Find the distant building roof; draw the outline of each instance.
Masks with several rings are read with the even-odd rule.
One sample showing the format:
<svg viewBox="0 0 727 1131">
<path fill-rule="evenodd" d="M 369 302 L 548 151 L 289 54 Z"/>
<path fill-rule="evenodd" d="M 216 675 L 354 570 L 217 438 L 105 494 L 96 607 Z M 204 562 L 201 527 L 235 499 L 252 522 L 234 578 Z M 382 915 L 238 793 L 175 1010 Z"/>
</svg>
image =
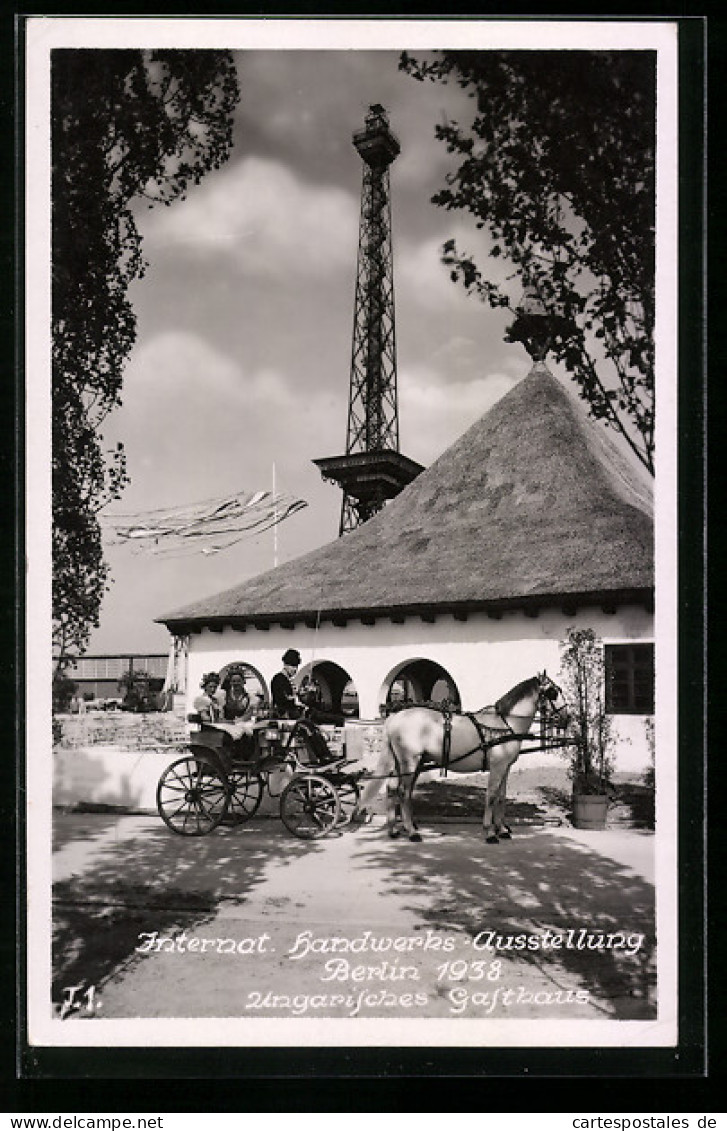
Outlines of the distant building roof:
<svg viewBox="0 0 727 1131">
<path fill-rule="evenodd" d="M 589 599 L 603 603 L 648 600 L 653 588 L 653 529 L 650 478 L 613 441 L 603 425 L 589 420 L 581 403 L 546 368 L 535 368 L 379 514 L 343 538 L 225 591 L 157 618 L 179 633 L 211 625 L 329 620 L 346 617 L 504 609 Z"/>
</svg>

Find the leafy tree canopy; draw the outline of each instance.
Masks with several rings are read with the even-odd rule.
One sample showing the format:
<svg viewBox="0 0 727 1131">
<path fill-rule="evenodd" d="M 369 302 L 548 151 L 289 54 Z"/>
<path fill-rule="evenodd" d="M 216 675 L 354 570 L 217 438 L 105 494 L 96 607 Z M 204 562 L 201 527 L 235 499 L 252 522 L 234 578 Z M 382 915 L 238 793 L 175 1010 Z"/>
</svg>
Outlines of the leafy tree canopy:
<svg viewBox="0 0 727 1131">
<path fill-rule="evenodd" d="M 109 501 L 118 498 L 127 480 L 123 447 L 105 451 L 101 428 L 109 412 L 121 403 L 123 366 L 135 342 L 136 320 L 128 296 L 129 283 L 143 276 L 145 265 L 133 209 L 140 202 L 169 205 L 209 170 L 220 167 L 230 153 L 234 111 L 239 95 L 235 65 L 229 52 L 205 50 L 133 50 L 59 49 L 52 52 L 52 443 L 54 648 L 62 666 L 85 649 L 92 629 L 97 626 L 101 602 L 108 585 L 108 566 L 104 560 L 98 513 Z"/>
<path fill-rule="evenodd" d="M 419 80 L 455 81 L 474 101 L 476 109 L 471 123 L 448 122 L 436 127 L 436 134 L 461 161 L 433 202 L 447 209 L 468 211 L 492 237 L 491 256 L 508 258 L 516 270 L 507 284 L 488 280 L 486 271 L 450 240 L 444 247 L 444 262 L 451 267 L 452 278 L 493 306 L 514 308 L 524 292 L 551 315 L 549 323 L 519 316 L 510 328 L 508 341 L 522 340 L 534 357 L 538 334 L 546 325 L 549 351 L 570 371 L 593 416 L 619 431 L 648 470 L 654 472 L 654 404 L 655 106 L 655 57 L 653 51 L 447 51 L 422 61 L 402 54 L 400 67 Z"/>
</svg>

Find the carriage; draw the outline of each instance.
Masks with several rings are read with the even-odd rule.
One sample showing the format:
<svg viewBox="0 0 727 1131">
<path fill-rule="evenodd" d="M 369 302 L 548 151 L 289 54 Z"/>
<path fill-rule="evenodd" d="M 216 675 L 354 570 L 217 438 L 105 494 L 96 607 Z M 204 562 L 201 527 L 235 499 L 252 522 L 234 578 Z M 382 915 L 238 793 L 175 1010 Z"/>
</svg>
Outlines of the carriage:
<svg viewBox="0 0 727 1131">
<path fill-rule="evenodd" d="M 368 804 L 384 783 L 397 782 L 387 788 L 387 826 L 392 837 L 404 828 L 411 840 L 421 840 L 412 815 L 412 794 L 419 773 L 436 766 L 461 773 L 488 772 L 483 826 L 488 844 L 511 838 L 504 817 L 508 772 L 522 751 L 557 749 L 568 744 L 569 716 L 561 689 L 543 672 L 520 682 L 492 705 L 475 712 L 455 712 L 440 705 L 415 705 L 381 720 L 380 755 L 372 771 L 346 756 L 344 745 L 338 752 L 323 732 L 329 729 L 313 723 L 308 709 L 296 721 L 261 719 L 254 724 L 252 734 L 235 741 L 223 729 L 203 723 L 198 715 L 187 716 L 200 727 L 191 737 L 189 753 L 166 768 L 157 785 L 157 806 L 162 819 L 177 834 L 201 837 L 225 821 L 238 824 L 257 813 L 264 791 L 280 799 L 280 816 L 287 829 L 302 840 L 320 838 L 348 823 L 358 823 L 369 818 Z M 529 733 L 537 712 L 540 716 L 540 735 Z"/>
<path fill-rule="evenodd" d="M 223 824 L 241 824 L 256 815 L 265 792 L 280 801 L 280 816 L 287 830 L 300 839 L 318 839 L 347 824 L 360 799 L 358 782 L 365 770 L 353 771 L 342 747 L 336 749 L 335 728 L 317 726 L 306 714 L 296 720 L 258 719 L 253 725 L 252 734 L 235 739 L 225 731 L 202 721 L 198 714 L 187 715 L 188 721 L 197 727 L 190 735 L 188 752 L 171 763 L 160 776 L 156 794 L 158 812 L 168 828 L 183 836 L 204 836 Z"/>
</svg>

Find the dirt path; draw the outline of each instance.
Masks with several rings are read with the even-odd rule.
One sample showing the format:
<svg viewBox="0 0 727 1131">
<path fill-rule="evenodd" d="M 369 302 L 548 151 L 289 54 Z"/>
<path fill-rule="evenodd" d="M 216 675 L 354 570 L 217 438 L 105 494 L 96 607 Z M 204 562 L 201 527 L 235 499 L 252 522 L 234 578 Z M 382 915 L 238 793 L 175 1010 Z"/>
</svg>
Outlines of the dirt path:
<svg viewBox="0 0 727 1131">
<path fill-rule="evenodd" d="M 522 827 L 511 842 L 487 847 L 474 824 L 425 825 L 423 844 L 388 840 L 379 823 L 318 842 L 296 841 L 277 821 L 263 820 L 198 839 L 176 837 L 151 817 L 65 816 L 58 818 L 54 876 L 54 997 L 59 1003 L 68 984 L 93 984 L 102 1003 L 97 1015 L 106 1018 L 236 1017 L 334 1017 L 644 1019 L 654 1017 L 654 933 L 653 836 L 629 830 L 582 833 L 569 829 Z"/>
</svg>

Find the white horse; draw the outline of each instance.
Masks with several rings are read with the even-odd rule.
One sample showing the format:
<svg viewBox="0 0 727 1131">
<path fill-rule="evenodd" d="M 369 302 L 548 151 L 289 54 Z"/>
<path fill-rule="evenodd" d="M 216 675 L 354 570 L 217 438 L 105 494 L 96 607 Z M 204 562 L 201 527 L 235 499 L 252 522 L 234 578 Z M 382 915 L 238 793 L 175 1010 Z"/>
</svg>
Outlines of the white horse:
<svg viewBox="0 0 727 1131">
<path fill-rule="evenodd" d="M 542 708 L 546 718 L 560 729 L 565 729 L 568 720 L 561 689 L 543 672 L 518 684 L 493 705 L 472 713 L 450 715 L 435 708 L 415 706 L 390 715 L 384 724 L 382 753 L 370 780 L 365 784 L 352 818 L 352 823 L 365 821 L 368 806 L 385 782 L 395 778 L 396 784 L 387 789 L 387 821 L 390 836 L 398 836 L 397 811 L 410 840 L 421 841 L 413 816 L 412 794 L 418 776 L 423 770 L 437 766 L 459 773 L 490 771 L 482 826 L 488 843 L 497 843 L 501 839 L 510 839 L 511 832 L 504 820 L 508 773 L 520 754 L 523 739 L 529 732 L 537 711 Z"/>
</svg>

